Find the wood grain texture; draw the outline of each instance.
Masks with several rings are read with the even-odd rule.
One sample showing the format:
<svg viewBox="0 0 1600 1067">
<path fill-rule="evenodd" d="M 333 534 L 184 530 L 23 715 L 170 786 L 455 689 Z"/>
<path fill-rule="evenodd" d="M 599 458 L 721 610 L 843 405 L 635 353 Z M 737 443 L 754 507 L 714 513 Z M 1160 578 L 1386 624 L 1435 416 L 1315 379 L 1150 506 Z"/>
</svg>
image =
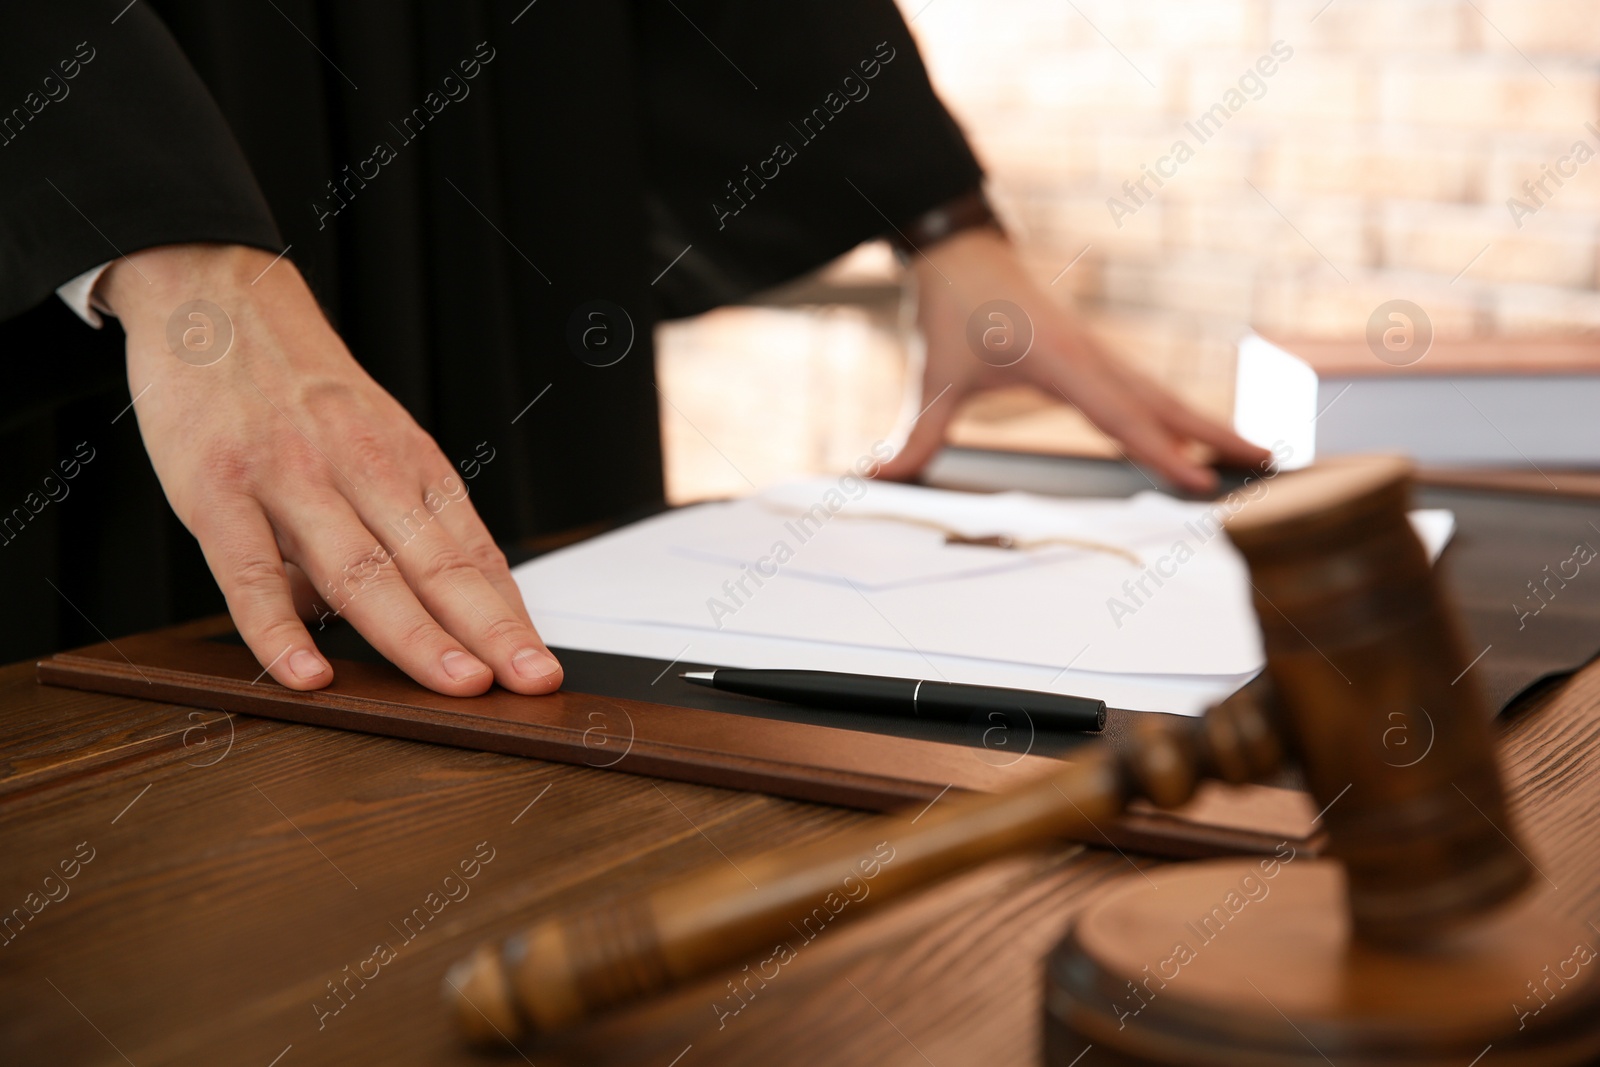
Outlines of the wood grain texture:
<svg viewBox="0 0 1600 1067">
<path fill-rule="evenodd" d="M 10 764 L 0 783 L 0 914 L 10 913 L 80 841 L 97 850 L 61 902 L 49 904 L 0 949 L 0 1062 L 22 1064 L 246 1064 L 392 1063 L 493 1063 L 456 1045 L 437 992 L 444 969 L 482 939 L 506 935 L 535 916 L 568 913 L 599 899 L 615 898 L 701 866 L 811 840 L 868 818 L 856 812 L 754 794 L 286 723 L 258 722 L 211 767 L 180 743 L 188 708 L 35 686 L 28 665 L 0 669 L 0 737 Z M 551 1046 L 526 1050 L 532 1063 L 611 1064 L 774 1064 L 992 1065 L 1035 1062 L 1040 962 L 1078 907 L 1142 876 L 1160 882 L 1162 865 L 1139 854 L 1066 846 L 989 865 L 856 926 L 826 930 L 719 1028 L 715 1004 L 736 1005 L 725 983 L 741 970 L 608 1020 Z M 1600 806 L 1600 670 L 1590 667 L 1505 726 L 1502 749 L 1513 813 L 1556 909 L 1582 919 L 1600 918 L 1600 857 L 1594 817 Z M 485 840 L 496 853 L 469 886 L 409 942 L 393 928 Z M 314 1002 L 384 939 L 399 947 L 394 960 L 319 1029 Z"/>
<path fill-rule="evenodd" d="M 928 803 L 948 790 L 993 792 L 1046 774 L 1057 761 L 1040 756 L 874 732 L 700 709 L 587 692 L 573 686 L 535 700 L 497 688 L 479 697 L 453 699 L 424 689 L 386 662 L 334 658 L 335 682 L 320 691 L 294 692 L 272 682 L 243 645 L 209 639 L 233 630 L 224 616 L 54 655 L 38 664 L 37 676 L 46 683 L 121 695 L 181 701 L 226 713 L 232 730 L 234 713 L 530 757 L 880 811 Z M 1235 793 L 1205 786 L 1194 805 L 1171 811 L 1145 810 L 1095 829 L 1093 838 L 1182 858 L 1270 851 L 1279 837 L 1288 836 L 1310 851 L 1323 845 L 1311 821 L 1315 808 L 1298 790 L 1256 785 Z M 194 719 L 179 742 L 202 744 L 212 715 Z M 1117 712 L 1119 727 L 1133 713 Z"/>
<path fill-rule="evenodd" d="M 193 624 L 54 655 L 38 665 L 40 681 L 126 695 L 143 695 L 284 720 L 594 766 L 607 766 L 625 759 L 633 772 L 881 810 L 930 799 L 947 787 L 987 791 L 1034 776 L 1049 767 L 1047 761 L 1030 755 L 1008 764 L 977 758 L 971 750 L 947 744 L 736 716 L 562 690 L 536 701 L 499 689 L 475 698 L 450 698 L 422 689 L 390 665 L 337 660 L 335 682 L 310 694 L 291 691 L 265 679 L 253 655 L 246 648 L 204 640 L 205 624 Z M 211 627 L 229 626 L 220 618 Z"/>
<path fill-rule="evenodd" d="M 81 841 L 97 850 L 60 902 L 47 905 L 0 945 L 0 1062 L 64 1064 L 314 1063 L 493 1063 L 458 1046 L 437 992 L 444 969 L 481 940 L 503 936 L 536 918 L 623 896 L 702 866 L 808 841 L 863 821 L 861 813 L 756 794 L 242 716 L 225 717 L 169 703 L 38 686 L 26 664 L 0 670 L 0 920 L 20 907 Z M 1040 963 L 1078 908 L 1139 879 L 1162 880 L 1162 864 L 1130 848 L 1064 846 L 987 865 L 855 926 L 826 930 L 731 1016 L 733 971 L 525 1053 L 535 1063 L 773 1064 L 1023 1064 L 1037 1061 Z M 1580 920 L 1600 919 L 1600 860 L 1594 813 L 1600 806 L 1600 674 L 1593 666 L 1506 720 L 1501 751 L 1512 813 L 1553 907 Z M 1449 557 L 1468 621 L 1507 613 L 1501 579 L 1531 577 L 1593 514 L 1574 504 L 1509 508 L 1483 494 L 1454 493 L 1444 501 L 1467 520 Z M 1504 644 L 1520 659 L 1539 660 L 1543 646 L 1585 630 L 1594 615 L 1580 582 Z M 446 905 L 412 941 L 394 929 L 483 841 L 496 851 L 462 900 Z M 399 947 L 394 959 L 319 1028 L 314 1003 L 385 940 Z M 1501 526 L 1474 523 L 1478 499 Z M 150 690 L 136 672 L 127 672 L 128 693 Z"/>
<path fill-rule="evenodd" d="M 1048 963 L 1047 1064 L 1064 1065 L 1090 1043 L 1104 1067 L 1236 1067 L 1241 1063 L 1269 1063 L 1283 1067 L 1413 1067 L 1469 1063 L 1491 1047 L 1500 1063 L 1547 1067 L 1592 1065 L 1600 1053 L 1600 977 L 1583 948 L 1594 936 L 1585 924 L 1551 913 L 1536 891 L 1455 931 L 1425 952 L 1389 951 L 1351 940 L 1344 870 L 1333 861 L 1292 859 L 1275 867 L 1258 860 L 1212 860 L 1172 871 L 1155 890 L 1138 884 L 1083 911 Z M 1525 984 L 1542 980 L 1553 974 L 1542 1001 Z M 1219 903 L 1231 897 L 1238 912 Z M 1220 911 L 1196 913 L 1211 903 Z"/>
</svg>

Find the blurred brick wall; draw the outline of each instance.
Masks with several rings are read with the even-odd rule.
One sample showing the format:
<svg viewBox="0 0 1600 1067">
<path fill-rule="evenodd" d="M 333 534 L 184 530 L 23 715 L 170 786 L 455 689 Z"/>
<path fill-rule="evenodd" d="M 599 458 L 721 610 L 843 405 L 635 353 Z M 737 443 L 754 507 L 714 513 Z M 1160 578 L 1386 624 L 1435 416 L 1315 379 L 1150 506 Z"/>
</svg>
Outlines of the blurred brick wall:
<svg viewBox="0 0 1600 1067">
<path fill-rule="evenodd" d="M 1582 142 L 1600 152 L 1600 57 L 1599 0 L 902 0 L 937 86 L 989 168 L 992 193 L 1038 279 L 1083 308 L 1106 343 L 1220 417 L 1230 411 L 1234 343 L 1251 324 L 1272 333 L 1360 336 L 1372 311 L 1387 299 L 1406 298 L 1424 307 L 1441 336 L 1600 330 L 1596 237 L 1600 208 L 1600 158 L 1585 163 L 1517 225 L 1506 203 L 1513 195 L 1536 207 L 1523 189 Z M 736 308 L 663 330 L 662 371 L 669 491 L 678 501 L 741 491 L 791 473 L 831 469 L 885 432 L 903 403 L 894 366 L 906 339 L 885 316 L 792 308 L 780 316 Z M 1080 416 L 1047 397 L 1004 393 L 969 405 L 954 434 L 963 443 L 1069 450 L 1098 447 Z M 1195 153 L 1138 204 L 1123 187 L 1160 163 L 1181 137 Z M 1187 128 L 1254 70 L 1257 76 L 1205 143 Z M 896 273 L 887 257 L 857 256 L 856 292 L 865 277 L 892 289 Z M 810 291 L 813 303 L 856 299 L 824 284 Z M 1279 41 L 1292 57 L 1255 66 Z M 1106 201 L 1114 196 L 1136 212 L 1115 220 Z M 841 418 L 839 397 L 854 397 Z"/>
<path fill-rule="evenodd" d="M 674 503 L 736 496 L 795 475 L 845 471 L 869 451 L 872 442 L 891 433 L 904 401 L 905 338 L 881 307 L 832 302 L 782 306 L 725 308 L 659 328 L 657 365 L 667 496 Z M 876 277 L 889 277 L 884 260 L 892 261 L 885 248 L 873 264 Z"/>
</svg>

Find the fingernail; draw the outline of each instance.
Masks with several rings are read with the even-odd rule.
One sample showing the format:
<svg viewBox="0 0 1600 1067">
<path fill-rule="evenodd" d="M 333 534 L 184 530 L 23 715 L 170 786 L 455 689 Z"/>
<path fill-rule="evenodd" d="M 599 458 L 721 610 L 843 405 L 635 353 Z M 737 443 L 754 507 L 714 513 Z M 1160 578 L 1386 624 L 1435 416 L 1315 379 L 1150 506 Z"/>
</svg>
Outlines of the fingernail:
<svg viewBox="0 0 1600 1067">
<path fill-rule="evenodd" d="M 289 658 L 289 666 L 293 674 L 301 680 L 309 680 L 317 677 L 324 673 L 327 669 L 326 663 L 316 654 L 310 651 L 302 649 L 293 652 Z"/>
<path fill-rule="evenodd" d="M 481 673 L 487 669 L 480 661 L 460 650 L 452 650 L 445 653 L 441 659 L 441 664 L 448 675 L 454 680 L 463 680 Z"/>
<path fill-rule="evenodd" d="M 559 668 L 557 661 L 547 653 L 531 648 L 525 648 L 514 655 L 512 661 L 513 667 L 520 676 L 530 680 L 545 680 L 554 675 Z"/>
</svg>

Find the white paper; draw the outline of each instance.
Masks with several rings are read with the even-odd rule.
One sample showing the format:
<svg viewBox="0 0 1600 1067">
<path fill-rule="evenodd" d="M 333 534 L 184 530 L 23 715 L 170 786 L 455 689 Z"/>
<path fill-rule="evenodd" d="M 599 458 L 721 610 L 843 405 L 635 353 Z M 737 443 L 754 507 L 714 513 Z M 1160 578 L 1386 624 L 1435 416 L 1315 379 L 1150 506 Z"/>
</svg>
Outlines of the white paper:
<svg viewBox="0 0 1600 1067">
<path fill-rule="evenodd" d="M 1219 528 L 1226 509 L 1148 492 L 1125 500 L 1070 500 L 1019 493 L 972 494 L 848 480 L 794 483 L 744 500 L 682 508 L 532 561 L 514 572 L 536 624 L 551 645 L 732 666 L 823 669 L 1046 689 L 1105 699 L 1116 706 L 1195 713 L 1258 673 L 1263 657 L 1244 564 Z M 945 532 L 918 523 L 932 523 L 967 536 L 1007 535 L 1023 541 L 1060 537 L 1099 543 L 1105 550 L 1059 545 L 1019 550 L 945 543 Z M 1435 557 L 1454 527 L 1448 511 L 1414 515 L 1414 524 Z"/>
</svg>

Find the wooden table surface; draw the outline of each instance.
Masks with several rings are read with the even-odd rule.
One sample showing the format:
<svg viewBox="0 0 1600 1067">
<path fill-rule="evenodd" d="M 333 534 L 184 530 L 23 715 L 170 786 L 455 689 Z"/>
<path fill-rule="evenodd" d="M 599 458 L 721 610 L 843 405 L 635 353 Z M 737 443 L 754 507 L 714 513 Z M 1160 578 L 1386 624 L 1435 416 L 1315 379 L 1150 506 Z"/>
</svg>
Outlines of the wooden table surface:
<svg viewBox="0 0 1600 1067">
<path fill-rule="evenodd" d="M 438 995 L 444 969 L 483 938 L 504 935 L 532 917 L 584 906 L 707 864 L 813 838 L 869 817 L 852 811 L 588 769 L 38 686 L 28 663 L 0 669 L 0 914 L 10 915 L 0 950 L 0 1062 L 7 1064 L 454 1064 L 525 1061 L 514 1049 L 489 1057 L 458 1046 Z M 1143 857 L 1065 846 L 992 864 L 860 923 L 827 928 L 747 1003 L 733 998 L 720 978 L 609 1020 L 561 1042 L 524 1050 L 528 1063 L 729 1064 L 1023 1064 L 1036 1062 L 1040 961 L 1081 905 L 1144 875 L 1160 880 L 1160 864 Z M 1600 918 L 1600 664 L 1525 707 L 1502 731 L 1514 812 L 1554 907 L 1585 919 Z M 381 942 L 394 954 L 371 978 L 335 1000 L 329 987 L 365 965 Z M 464 860 L 477 876 L 445 885 Z"/>
</svg>

